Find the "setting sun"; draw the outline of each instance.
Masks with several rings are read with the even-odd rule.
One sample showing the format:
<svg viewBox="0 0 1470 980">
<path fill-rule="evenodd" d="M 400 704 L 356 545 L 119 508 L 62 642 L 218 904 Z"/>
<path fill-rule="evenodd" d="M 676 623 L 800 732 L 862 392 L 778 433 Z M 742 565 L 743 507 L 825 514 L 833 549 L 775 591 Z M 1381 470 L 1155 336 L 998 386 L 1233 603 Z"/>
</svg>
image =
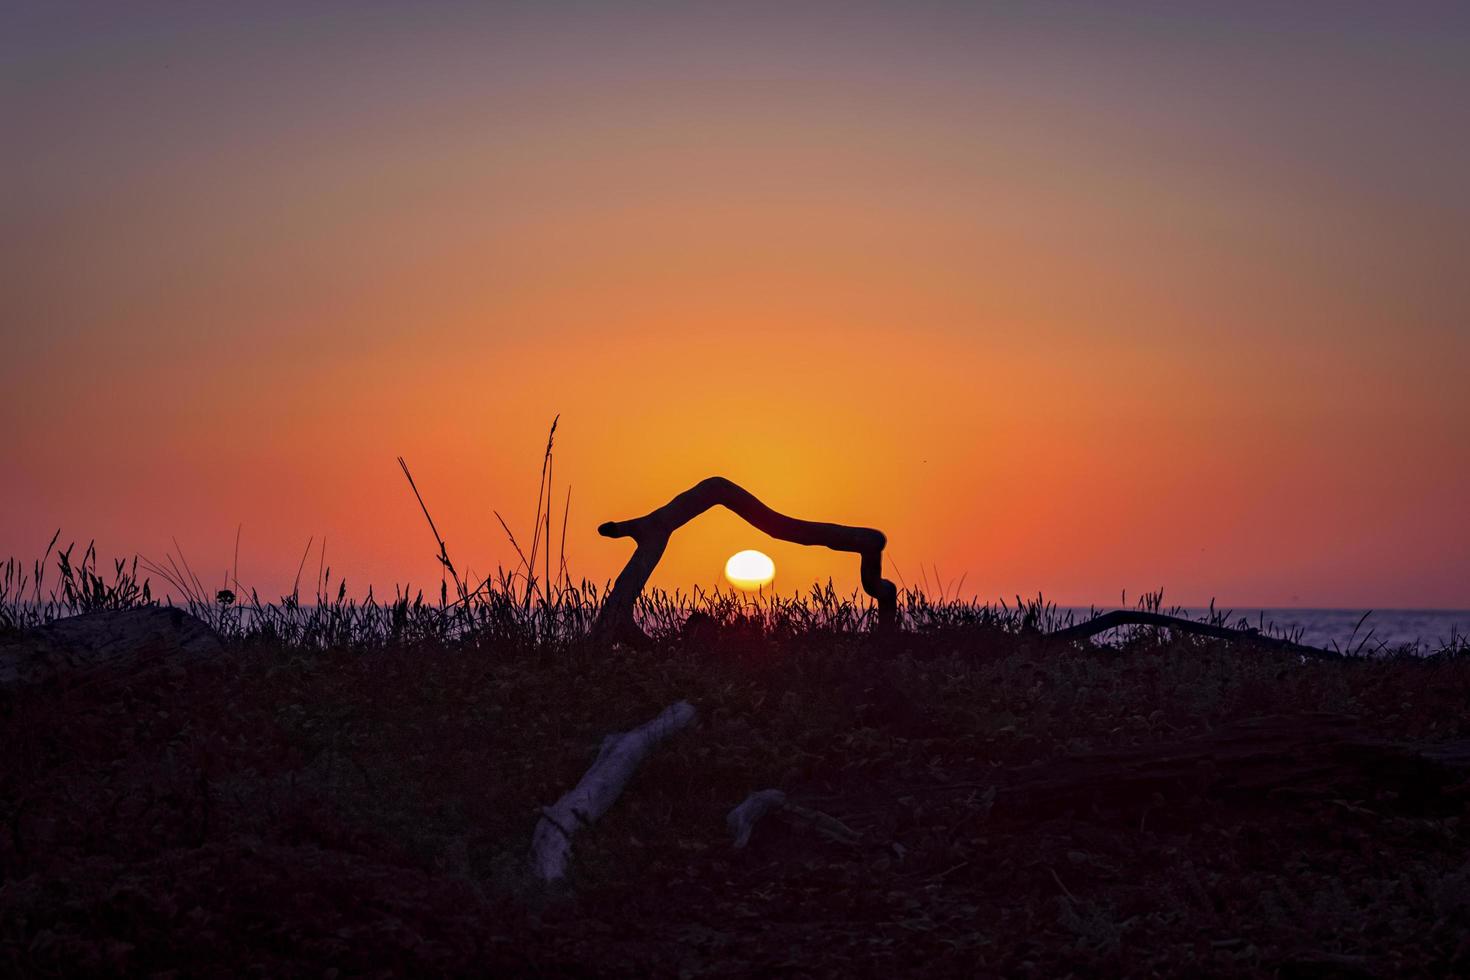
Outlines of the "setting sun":
<svg viewBox="0 0 1470 980">
<path fill-rule="evenodd" d="M 739 589 L 754 590 L 771 582 L 775 574 L 775 566 L 771 558 L 758 550 L 744 550 L 730 557 L 725 566 L 725 575 L 728 581 Z"/>
</svg>

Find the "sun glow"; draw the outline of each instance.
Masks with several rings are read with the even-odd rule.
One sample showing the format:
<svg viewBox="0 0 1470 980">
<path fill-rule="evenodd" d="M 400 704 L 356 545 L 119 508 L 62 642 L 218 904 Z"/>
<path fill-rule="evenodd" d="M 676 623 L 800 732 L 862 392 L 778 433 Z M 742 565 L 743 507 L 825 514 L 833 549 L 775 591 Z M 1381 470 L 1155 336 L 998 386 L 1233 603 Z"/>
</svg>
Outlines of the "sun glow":
<svg viewBox="0 0 1470 980">
<path fill-rule="evenodd" d="M 773 560 L 758 550 L 744 550 L 730 557 L 725 566 L 725 575 L 728 581 L 737 588 L 747 590 L 755 590 L 771 582 L 776 574 Z"/>
</svg>

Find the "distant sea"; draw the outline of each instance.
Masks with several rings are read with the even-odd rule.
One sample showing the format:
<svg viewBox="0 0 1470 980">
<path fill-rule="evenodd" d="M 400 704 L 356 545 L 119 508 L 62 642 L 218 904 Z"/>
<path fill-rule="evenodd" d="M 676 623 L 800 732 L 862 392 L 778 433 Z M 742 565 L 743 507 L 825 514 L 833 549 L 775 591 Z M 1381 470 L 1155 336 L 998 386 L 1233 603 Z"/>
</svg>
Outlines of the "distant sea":
<svg viewBox="0 0 1470 980">
<path fill-rule="evenodd" d="M 1300 633 L 1299 641 L 1308 645 L 1345 651 L 1372 653 L 1386 647 L 1393 650 L 1408 644 L 1422 653 L 1435 652 L 1447 646 L 1456 638 L 1463 646 L 1470 635 L 1470 610 L 1400 610 L 1277 608 L 1230 608 L 1217 606 L 1217 612 L 1229 612 L 1228 626 L 1239 626 L 1242 619 L 1250 626 L 1277 632 Z M 1182 612 L 1171 612 L 1192 619 L 1204 619 L 1208 609 L 1185 607 Z M 1068 607 L 1061 612 L 1071 612 L 1079 623 L 1088 617 L 1088 608 Z"/>
</svg>

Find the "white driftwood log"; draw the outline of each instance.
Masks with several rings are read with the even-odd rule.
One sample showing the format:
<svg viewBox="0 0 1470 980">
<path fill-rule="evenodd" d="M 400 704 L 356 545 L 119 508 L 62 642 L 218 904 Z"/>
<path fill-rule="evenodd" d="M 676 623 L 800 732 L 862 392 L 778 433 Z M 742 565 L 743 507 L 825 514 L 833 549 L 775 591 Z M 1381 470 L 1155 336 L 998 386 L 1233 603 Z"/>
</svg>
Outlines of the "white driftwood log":
<svg viewBox="0 0 1470 980">
<path fill-rule="evenodd" d="M 783 808 L 787 802 L 786 793 L 775 789 L 768 789 L 753 793 L 744 801 L 731 810 L 727 817 L 727 825 L 732 835 L 734 848 L 742 848 L 746 846 L 756 823 L 769 812 Z"/>
<path fill-rule="evenodd" d="M 742 848 L 747 844 L 756 823 L 769 813 L 776 812 L 793 822 L 810 828 L 832 841 L 849 846 L 860 846 L 867 842 L 864 835 L 850 828 L 839 820 L 825 813 L 789 801 L 785 793 L 774 788 L 753 793 L 727 814 L 727 825 L 732 835 L 734 848 Z"/>
<path fill-rule="evenodd" d="M 685 700 L 670 706 L 649 722 L 629 732 L 609 735 L 603 741 L 595 761 L 575 787 L 552 806 L 545 808 L 533 834 L 530 856 L 533 871 L 544 881 L 551 882 L 564 877 L 570 857 L 572 837 L 581 826 L 592 824 L 611 807 L 649 751 L 662 740 L 687 726 L 696 716 L 695 708 Z"/>
</svg>

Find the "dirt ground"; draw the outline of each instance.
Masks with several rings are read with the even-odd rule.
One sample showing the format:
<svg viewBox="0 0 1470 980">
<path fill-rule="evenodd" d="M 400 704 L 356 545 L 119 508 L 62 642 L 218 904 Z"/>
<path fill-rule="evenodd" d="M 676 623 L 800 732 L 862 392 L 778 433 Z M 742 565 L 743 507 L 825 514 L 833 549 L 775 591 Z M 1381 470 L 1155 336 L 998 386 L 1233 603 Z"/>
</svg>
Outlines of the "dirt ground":
<svg viewBox="0 0 1470 980">
<path fill-rule="evenodd" d="M 409 649 L 369 653 L 241 649 L 186 669 L 113 671 L 6 695 L 0 706 L 0 973 L 13 976 L 746 976 L 1445 975 L 1470 973 L 1470 865 L 1459 740 L 1470 739 L 1470 658 L 1325 663 L 1203 640 L 1139 640 L 1123 651 L 1047 647 L 1023 636 L 977 633 L 908 637 L 881 644 L 832 637 L 778 643 L 740 634 L 647 652 L 582 648 L 509 656 L 492 649 Z M 605 819 L 577 834 L 570 879 L 552 888 L 530 880 L 523 861 L 538 812 L 577 782 L 605 734 L 634 727 L 681 698 L 698 707 L 699 720 L 656 750 Z M 732 848 L 724 815 L 752 791 L 771 787 L 844 823 L 859 839 L 842 842 L 799 820 L 768 817 L 745 850 Z"/>
</svg>

